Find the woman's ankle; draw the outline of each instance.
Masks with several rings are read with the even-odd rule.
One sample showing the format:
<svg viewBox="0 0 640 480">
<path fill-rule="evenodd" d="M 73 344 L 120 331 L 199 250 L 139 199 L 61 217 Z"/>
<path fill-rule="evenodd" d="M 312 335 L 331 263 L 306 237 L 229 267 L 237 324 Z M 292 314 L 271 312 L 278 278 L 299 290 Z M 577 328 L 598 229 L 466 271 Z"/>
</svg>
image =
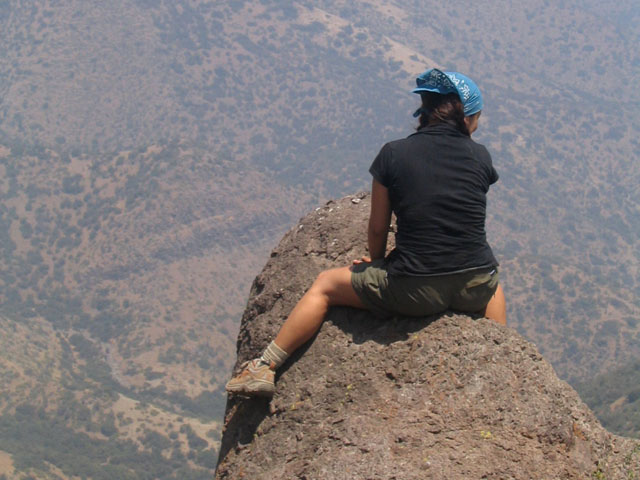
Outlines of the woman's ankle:
<svg viewBox="0 0 640 480">
<path fill-rule="evenodd" d="M 273 340 L 269 345 L 264 351 L 261 357 L 260 356 L 261 361 L 269 365 L 274 364 L 276 369 L 280 367 L 289 358 L 289 354 L 281 348 Z"/>
</svg>

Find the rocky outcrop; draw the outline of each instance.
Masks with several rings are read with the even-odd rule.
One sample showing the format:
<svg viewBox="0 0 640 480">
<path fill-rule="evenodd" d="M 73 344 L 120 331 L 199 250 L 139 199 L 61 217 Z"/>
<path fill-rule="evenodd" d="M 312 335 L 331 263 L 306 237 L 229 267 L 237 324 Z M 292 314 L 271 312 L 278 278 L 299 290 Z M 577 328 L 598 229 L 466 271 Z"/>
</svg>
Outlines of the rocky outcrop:
<svg viewBox="0 0 640 480">
<path fill-rule="evenodd" d="M 216 479 L 387 479 L 627 479 L 640 477 L 640 447 L 637 442 L 607 433 L 571 387 L 560 380 L 534 346 L 514 331 L 484 319 L 450 313 L 432 318 L 377 320 L 366 312 L 347 308 L 332 308 L 320 332 L 279 371 L 274 399 L 229 399 Z M 348 264 L 364 253 L 369 200 L 364 194 L 330 203 L 307 216 L 284 237 L 253 286 L 238 338 L 238 364 L 258 355 L 274 336 L 287 314 L 322 269 Z"/>
</svg>

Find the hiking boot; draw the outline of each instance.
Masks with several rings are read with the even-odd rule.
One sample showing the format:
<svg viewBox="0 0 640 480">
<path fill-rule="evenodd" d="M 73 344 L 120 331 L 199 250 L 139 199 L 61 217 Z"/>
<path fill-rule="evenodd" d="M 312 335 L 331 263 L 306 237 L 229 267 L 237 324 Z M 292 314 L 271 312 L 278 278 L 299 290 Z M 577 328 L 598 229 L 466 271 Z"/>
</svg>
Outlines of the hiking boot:
<svg viewBox="0 0 640 480">
<path fill-rule="evenodd" d="M 272 362 L 269 366 L 258 358 L 245 363 L 240 374 L 230 380 L 226 385 L 226 391 L 231 394 L 272 397 L 275 391 L 275 364 Z"/>
</svg>

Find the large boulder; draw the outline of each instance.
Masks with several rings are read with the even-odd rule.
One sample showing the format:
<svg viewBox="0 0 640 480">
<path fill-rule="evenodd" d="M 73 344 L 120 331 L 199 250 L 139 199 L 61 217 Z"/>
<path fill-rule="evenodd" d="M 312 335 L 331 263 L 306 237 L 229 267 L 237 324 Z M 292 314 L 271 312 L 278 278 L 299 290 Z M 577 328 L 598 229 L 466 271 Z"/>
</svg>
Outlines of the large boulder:
<svg viewBox="0 0 640 480">
<path fill-rule="evenodd" d="M 333 308 L 317 336 L 293 356 L 278 372 L 276 393 L 273 400 L 230 398 L 227 405 L 220 457 L 216 475 L 217 479 L 395 479 L 399 480 L 426 479 L 621 479 L 640 478 L 640 443 L 608 433 L 569 385 L 562 381 L 533 345 L 509 327 L 502 327 L 486 319 L 451 313 L 428 318 L 396 318 L 384 321 L 356 308 Z M 349 264 L 365 252 L 369 197 L 361 194 L 330 203 L 307 216 L 284 237 L 253 285 L 238 337 L 238 364 L 259 355 L 320 270 Z"/>
</svg>

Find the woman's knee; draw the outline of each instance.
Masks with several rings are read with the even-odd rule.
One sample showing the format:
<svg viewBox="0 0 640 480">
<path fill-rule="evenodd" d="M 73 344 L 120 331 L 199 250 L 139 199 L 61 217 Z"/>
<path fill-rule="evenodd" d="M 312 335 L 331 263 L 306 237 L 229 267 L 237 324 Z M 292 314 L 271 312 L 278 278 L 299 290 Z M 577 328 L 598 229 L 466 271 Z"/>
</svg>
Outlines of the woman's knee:
<svg viewBox="0 0 640 480">
<path fill-rule="evenodd" d="M 500 324 L 505 325 L 507 324 L 506 315 L 506 303 L 504 293 L 500 284 L 498 286 L 494 294 L 485 308 L 484 313 L 485 317 L 493 320 Z"/>
<path fill-rule="evenodd" d="M 328 277 L 327 270 L 326 270 L 319 273 L 316 277 L 310 289 L 317 292 L 323 292 L 327 287 L 330 283 Z"/>
<path fill-rule="evenodd" d="M 319 273 L 313 283 L 311 288 L 318 293 L 327 294 L 339 287 L 340 280 L 337 274 L 339 269 L 328 269 L 330 270 L 325 270 Z"/>
<path fill-rule="evenodd" d="M 319 273 L 310 290 L 314 294 L 322 295 L 330 305 L 337 305 L 356 306 L 362 308 L 361 303 L 351 284 L 351 271 L 348 266 L 326 270 Z"/>
</svg>

